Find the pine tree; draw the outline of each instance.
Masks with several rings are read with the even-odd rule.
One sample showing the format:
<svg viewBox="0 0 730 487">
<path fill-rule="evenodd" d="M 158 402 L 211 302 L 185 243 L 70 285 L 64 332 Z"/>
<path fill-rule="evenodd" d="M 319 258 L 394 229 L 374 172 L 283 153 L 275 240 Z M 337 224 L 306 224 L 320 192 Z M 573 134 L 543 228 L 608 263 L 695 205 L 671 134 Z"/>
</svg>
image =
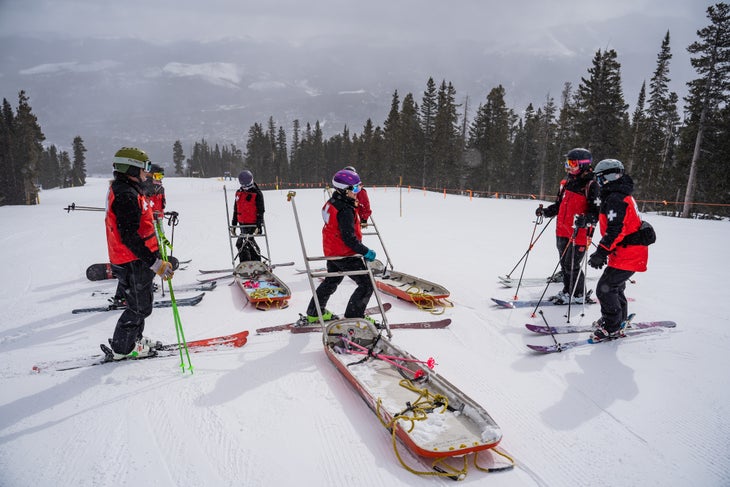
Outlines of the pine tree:
<svg viewBox="0 0 730 487">
<path fill-rule="evenodd" d="M 72 179 L 71 160 L 67 151 L 62 151 L 59 155 L 59 165 L 62 183 L 62 187 L 66 188 L 72 186 Z"/>
<path fill-rule="evenodd" d="M 419 115 L 419 107 L 415 102 L 412 94 L 408 93 L 403 99 L 400 117 L 400 126 L 403 148 L 403 166 L 401 175 L 403 176 L 403 183 L 409 185 L 415 185 L 422 184 L 421 172 L 423 157 L 423 144 L 424 136 Z"/>
<path fill-rule="evenodd" d="M 700 39 L 689 46 L 687 51 L 692 54 L 691 63 L 700 77 L 689 82 L 689 94 L 686 98 L 690 112 L 690 119 L 685 130 L 695 133 L 692 155 L 682 211 L 682 217 L 686 218 L 690 216 L 690 210 L 694 201 L 697 182 L 698 168 L 702 159 L 703 138 L 707 129 L 714 123 L 716 118 L 721 119 L 720 106 L 726 102 L 730 83 L 729 73 L 730 69 L 730 7 L 724 3 L 719 3 L 707 8 L 707 16 L 712 24 L 696 32 Z"/>
<path fill-rule="evenodd" d="M 182 145 L 180 140 L 176 140 L 173 145 L 173 156 L 172 158 L 175 170 L 175 175 L 182 176 L 184 175 L 184 165 L 185 157 Z"/>
<path fill-rule="evenodd" d="M 12 196 L 14 200 L 10 204 L 37 204 L 37 189 L 36 185 L 38 174 L 38 166 L 43 149 L 42 142 L 45 138 L 29 103 L 29 98 L 24 91 L 20 91 L 18 107 L 16 111 L 13 145 L 16 164 L 15 169 L 18 173 L 15 177 L 15 182 Z"/>
<path fill-rule="evenodd" d="M 511 143 L 510 136 L 513 114 L 506 106 L 504 88 L 500 85 L 490 90 L 485 104 L 479 106 L 475 117 L 470 126 L 468 147 L 478 150 L 480 161 L 479 166 L 471 171 L 471 179 L 476 189 L 490 191 L 504 191 L 509 189 L 509 183 L 506 179 L 505 175 L 509 158 Z"/>
<path fill-rule="evenodd" d="M 84 154 L 87 150 L 83 144 L 83 140 L 80 136 L 76 136 L 73 140 L 72 146 L 73 154 L 73 164 L 72 168 L 73 180 L 73 186 L 81 186 L 85 185 L 86 179 L 86 171 L 85 156 Z"/>
<path fill-rule="evenodd" d="M 434 131 L 432 152 L 433 158 L 431 169 L 435 177 L 434 183 L 437 187 L 454 188 L 462 186 L 462 169 L 461 164 L 462 160 L 463 144 L 461 137 L 461 131 L 458 117 L 457 106 L 455 102 L 456 92 L 452 84 L 443 80 L 438 90 L 436 115 L 434 121 Z"/>
<path fill-rule="evenodd" d="M 590 78 L 582 78 L 576 94 L 576 126 L 578 138 L 591 150 L 594 159 L 613 158 L 622 159 L 624 137 L 628 130 L 627 124 L 628 116 L 626 112 L 628 107 L 624 101 L 621 83 L 620 67 L 615 49 L 603 51 L 599 50 L 595 54 L 592 67 L 588 70 Z"/>
<path fill-rule="evenodd" d="M 392 175 L 402 175 L 405 162 L 403 150 L 402 129 L 400 119 L 400 103 L 397 89 L 392 95 L 390 111 L 383 125 L 384 142 L 386 159 L 385 166 Z"/>
<path fill-rule="evenodd" d="M 421 183 L 424 188 L 427 184 L 427 167 L 432 163 L 433 140 L 435 129 L 435 119 L 437 107 L 437 95 L 436 86 L 433 78 L 429 78 L 423 95 L 421 107 L 421 128 L 423 135 L 423 157 L 421 167 Z"/>
</svg>

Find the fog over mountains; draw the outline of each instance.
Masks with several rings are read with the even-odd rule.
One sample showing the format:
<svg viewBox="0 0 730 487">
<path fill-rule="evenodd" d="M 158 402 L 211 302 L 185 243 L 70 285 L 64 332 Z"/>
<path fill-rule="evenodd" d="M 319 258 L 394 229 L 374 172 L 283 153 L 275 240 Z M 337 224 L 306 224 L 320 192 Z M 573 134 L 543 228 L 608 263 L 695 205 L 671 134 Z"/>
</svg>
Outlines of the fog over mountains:
<svg viewBox="0 0 730 487">
<path fill-rule="evenodd" d="M 513 41 L 496 44 L 441 39 L 397 44 L 365 45 L 345 40 L 337 45 L 313 42 L 303 44 L 235 38 L 204 42 L 191 40 L 160 43 L 128 38 L 72 38 L 56 35 L 0 36 L 0 94 L 16 108 L 18 91 L 24 89 L 49 143 L 69 151 L 73 137 L 80 134 L 87 148 L 88 175 L 109 175 L 111 155 L 122 145 L 135 145 L 147 150 L 154 160 L 171 165 L 173 141 L 182 140 L 186 157 L 190 155 L 192 143 L 204 138 L 211 144 L 235 144 L 244 150 L 247 131 L 254 122 L 266 124 L 270 116 L 286 130 L 291 141 L 292 120 L 299 119 L 302 127 L 319 121 L 327 138 L 348 127 L 351 133 L 360 133 L 368 118 L 381 127 L 389 111 L 393 92 L 397 89 L 401 99 L 411 91 L 419 105 L 429 77 L 454 83 L 458 104 L 467 101 L 470 120 L 491 89 L 501 84 L 505 87 L 509 106 L 520 114 L 531 102 L 537 109 L 550 95 L 558 105 L 564 82 L 571 82 L 576 88 L 589 67 L 597 49 L 615 48 L 619 55 L 626 102 L 634 106 L 642 82 L 651 78 L 663 36 L 670 29 L 673 58 L 671 66 L 672 89 L 684 97 L 687 81 L 695 76 L 685 49 L 703 23 L 689 27 L 683 19 L 668 17 L 659 22 L 637 15 L 605 22 L 598 34 L 595 26 L 573 26 L 554 35 L 548 32 L 526 46 L 517 30 Z M 650 41 L 638 42 L 620 33 L 641 30 Z"/>
</svg>

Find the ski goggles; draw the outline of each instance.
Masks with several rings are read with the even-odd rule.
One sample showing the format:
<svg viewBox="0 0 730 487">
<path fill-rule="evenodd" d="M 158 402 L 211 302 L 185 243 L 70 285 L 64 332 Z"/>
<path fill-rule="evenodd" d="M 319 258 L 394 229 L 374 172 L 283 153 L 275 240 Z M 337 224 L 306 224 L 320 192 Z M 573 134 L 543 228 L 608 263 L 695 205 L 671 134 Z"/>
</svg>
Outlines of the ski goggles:
<svg viewBox="0 0 730 487">
<path fill-rule="evenodd" d="M 162 180 L 164 176 L 164 173 L 158 172 L 154 172 L 156 173 L 152 173 L 152 175 L 153 179 L 158 180 Z"/>
<path fill-rule="evenodd" d="M 352 192 L 356 194 L 359 193 L 362 188 L 362 184 L 360 183 L 353 185 L 350 187 Z"/>
<path fill-rule="evenodd" d="M 566 159 L 565 164 L 566 169 L 575 169 L 584 164 L 590 164 L 591 160 L 589 159 L 584 159 L 580 160 L 574 159 Z"/>
</svg>

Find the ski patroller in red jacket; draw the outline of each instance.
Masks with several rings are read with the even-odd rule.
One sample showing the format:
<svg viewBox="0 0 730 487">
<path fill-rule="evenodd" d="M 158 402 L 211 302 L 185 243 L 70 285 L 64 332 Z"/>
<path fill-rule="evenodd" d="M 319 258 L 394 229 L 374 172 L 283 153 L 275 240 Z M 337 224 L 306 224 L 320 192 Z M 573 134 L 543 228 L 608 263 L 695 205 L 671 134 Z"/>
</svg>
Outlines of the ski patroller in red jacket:
<svg viewBox="0 0 730 487">
<path fill-rule="evenodd" d="M 139 259 L 151 266 L 157 258 L 158 244 L 155 232 L 152 207 L 139 185 L 122 174 L 116 176 L 108 191 L 105 222 L 109 259 L 112 264 L 121 265 Z"/>
<path fill-rule="evenodd" d="M 598 186 L 593 180 L 593 172 L 589 170 L 576 175 L 569 174 L 561 182 L 556 202 L 545 208 L 544 215 L 548 217 L 556 216 L 556 236 L 570 238 L 574 231 L 574 215 L 582 214 L 594 217 L 590 219 L 595 222 L 598 216 Z M 587 243 L 587 228 L 580 228 L 576 235 L 575 244 L 584 247 Z"/>
<path fill-rule="evenodd" d="M 356 192 L 357 201 L 357 205 L 356 210 L 361 221 L 366 223 L 372 213 L 370 205 L 369 196 L 365 188 L 361 188 L 357 194 Z"/>
<path fill-rule="evenodd" d="M 366 254 L 369 250 L 362 242 L 362 231 L 360 225 L 360 219 L 355 209 L 355 202 L 339 191 L 335 191 L 332 196 L 325 204 L 322 209 L 322 214 L 324 225 L 322 230 L 324 255 L 328 257 L 335 256 L 351 256 L 357 254 Z"/>
<path fill-rule="evenodd" d="M 637 204 L 632 195 L 634 186 L 633 180 L 627 174 L 617 180 L 608 182 L 601 188 L 600 195 L 601 202 L 600 207 L 599 224 L 602 237 L 598 245 L 609 252 L 608 257 L 608 266 L 623 270 L 638 272 L 647 271 L 648 247 L 643 245 L 627 245 L 622 242 L 627 236 L 639 230 L 641 223 Z"/>
<path fill-rule="evenodd" d="M 263 215 L 265 211 L 264 200 L 263 195 L 258 187 L 255 183 L 253 187 L 247 190 L 240 188 L 235 192 L 235 200 L 232 221 L 232 225 L 260 225 L 263 221 Z"/>
</svg>

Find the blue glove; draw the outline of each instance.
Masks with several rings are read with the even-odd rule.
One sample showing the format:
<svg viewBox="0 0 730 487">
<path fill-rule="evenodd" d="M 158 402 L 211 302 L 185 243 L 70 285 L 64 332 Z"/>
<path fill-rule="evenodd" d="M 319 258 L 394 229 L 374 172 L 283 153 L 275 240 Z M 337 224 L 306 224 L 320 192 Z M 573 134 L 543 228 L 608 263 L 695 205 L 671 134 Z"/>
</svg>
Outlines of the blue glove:
<svg viewBox="0 0 730 487">
<path fill-rule="evenodd" d="M 367 250 L 369 251 L 362 257 L 368 262 L 371 262 L 375 260 L 376 253 L 371 249 Z"/>
</svg>

